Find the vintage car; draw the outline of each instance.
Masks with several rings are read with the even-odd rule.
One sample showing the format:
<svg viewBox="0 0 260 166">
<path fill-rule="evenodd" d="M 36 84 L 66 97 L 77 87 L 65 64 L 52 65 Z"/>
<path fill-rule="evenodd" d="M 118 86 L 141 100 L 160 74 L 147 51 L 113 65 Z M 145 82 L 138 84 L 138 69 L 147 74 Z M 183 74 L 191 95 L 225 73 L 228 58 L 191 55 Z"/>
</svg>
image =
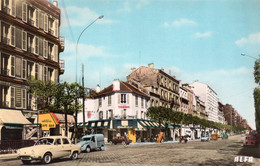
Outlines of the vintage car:
<svg viewBox="0 0 260 166">
<path fill-rule="evenodd" d="M 206 141 L 210 141 L 210 139 L 209 135 L 205 134 L 203 135 L 201 135 L 201 142 Z"/>
<path fill-rule="evenodd" d="M 244 146 L 251 145 L 255 146 L 258 145 L 259 141 L 259 136 L 256 134 L 251 134 L 253 133 L 250 134 L 245 137 L 244 144 L 243 143 Z"/>
<path fill-rule="evenodd" d="M 105 150 L 105 148 L 104 135 L 102 134 L 89 134 L 91 135 L 87 135 L 83 136 L 81 141 L 76 144 L 79 145 L 81 147 L 81 151 L 86 151 L 87 153 L 91 151 L 92 150 Z"/>
<path fill-rule="evenodd" d="M 111 142 L 112 144 L 116 145 L 117 144 L 128 145 L 133 141 L 131 140 L 127 137 L 123 136 L 116 136 L 118 137 L 114 137 Z"/>
<path fill-rule="evenodd" d="M 30 164 L 32 160 L 41 160 L 42 163 L 46 164 L 50 163 L 53 159 L 58 158 L 70 157 L 72 160 L 76 160 L 81 150 L 80 146 L 71 143 L 70 139 L 66 137 L 62 136 L 52 136 L 48 137 L 43 137 L 38 140 L 35 144 L 34 146 L 19 149 L 17 153 L 18 155 L 18 159 L 22 160 L 23 164 Z"/>
</svg>

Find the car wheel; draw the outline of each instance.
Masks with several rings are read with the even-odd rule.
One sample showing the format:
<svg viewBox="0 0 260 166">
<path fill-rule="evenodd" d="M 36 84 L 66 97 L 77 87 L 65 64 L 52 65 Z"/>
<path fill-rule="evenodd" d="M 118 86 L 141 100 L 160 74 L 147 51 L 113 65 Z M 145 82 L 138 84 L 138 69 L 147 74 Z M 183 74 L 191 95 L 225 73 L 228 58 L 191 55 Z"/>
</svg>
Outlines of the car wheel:
<svg viewBox="0 0 260 166">
<path fill-rule="evenodd" d="M 89 153 L 91 150 L 90 146 L 87 146 L 86 148 L 86 152 Z"/>
<path fill-rule="evenodd" d="M 103 144 L 100 148 L 101 151 L 104 151 L 105 150 L 105 146 Z"/>
<path fill-rule="evenodd" d="M 27 165 L 28 164 L 32 163 L 31 162 L 31 160 L 22 160 L 22 163 Z"/>
<path fill-rule="evenodd" d="M 75 153 L 74 151 L 71 157 L 72 160 L 76 160 L 78 157 L 78 152 L 75 151 Z"/>
<path fill-rule="evenodd" d="M 49 164 L 52 160 L 52 155 L 50 153 L 46 153 L 43 158 L 42 161 L 43 164 Z"/>
</svg>

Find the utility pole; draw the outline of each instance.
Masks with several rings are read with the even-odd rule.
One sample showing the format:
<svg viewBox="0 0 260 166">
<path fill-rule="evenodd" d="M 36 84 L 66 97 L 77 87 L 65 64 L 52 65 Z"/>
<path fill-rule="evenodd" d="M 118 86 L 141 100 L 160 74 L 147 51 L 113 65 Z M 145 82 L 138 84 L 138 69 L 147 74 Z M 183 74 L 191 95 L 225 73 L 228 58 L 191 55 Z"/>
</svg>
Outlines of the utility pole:
<svg viewBox="0 0 260 166">
<path fill-rule="evenodd" d="M 84 136 L 86 131 L 84 130 L 86 129 L 85 126 L 85 93 L 84 94 L 83 97 L 83 132 Z M 82 64 L 82 85 L 84 89 L 84 92 L 85 92 L 84 82 L 84 64 Z"/>
</svg>

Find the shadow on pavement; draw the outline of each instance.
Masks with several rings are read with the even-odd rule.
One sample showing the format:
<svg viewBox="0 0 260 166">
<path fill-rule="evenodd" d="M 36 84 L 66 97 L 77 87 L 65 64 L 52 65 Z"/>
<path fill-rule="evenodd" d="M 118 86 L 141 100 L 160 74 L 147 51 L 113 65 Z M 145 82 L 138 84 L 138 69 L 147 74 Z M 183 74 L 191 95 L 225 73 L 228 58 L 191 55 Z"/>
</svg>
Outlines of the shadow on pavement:
<svg viewBox="0 0 260 166">
<path fill-rule="evenodd" d="M 260 158 L 260 150 L 258 146 L 243 146 L 243 148 L 239 151 L 238 155 L 243 156 L 251 156 L 255 158 Z"/>
</svg>

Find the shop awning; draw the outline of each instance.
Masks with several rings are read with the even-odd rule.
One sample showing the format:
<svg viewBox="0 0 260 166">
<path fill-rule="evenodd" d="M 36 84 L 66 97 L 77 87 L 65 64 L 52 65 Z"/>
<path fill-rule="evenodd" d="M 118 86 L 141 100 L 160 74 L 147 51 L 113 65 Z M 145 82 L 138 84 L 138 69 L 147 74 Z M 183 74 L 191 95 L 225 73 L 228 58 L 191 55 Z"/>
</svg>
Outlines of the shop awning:
<svg viewBox="0 0 260 166">
<path fill-rule="evenodd" d="M 77 127 L 79 128 L 83 128 L 83 123 L 78 123 Z M 88 126 L 88 122 L 85 122 L 85 127 L 87 127 Z"/>
<path fill-rule="evenodd" d="M 22 112 L 18 110 L 12 110 L 4 109 L 0 109 L 0 123 L 3 123 L 7 128 L 13 126 L 15 127 L 13 128 L 17 128 L 18 126 L 22 127 L 22 125 L 27 124 L 31 124 L 31 122 L 27 120 L 25 116 L 23 116 Z"/>
</svg>

